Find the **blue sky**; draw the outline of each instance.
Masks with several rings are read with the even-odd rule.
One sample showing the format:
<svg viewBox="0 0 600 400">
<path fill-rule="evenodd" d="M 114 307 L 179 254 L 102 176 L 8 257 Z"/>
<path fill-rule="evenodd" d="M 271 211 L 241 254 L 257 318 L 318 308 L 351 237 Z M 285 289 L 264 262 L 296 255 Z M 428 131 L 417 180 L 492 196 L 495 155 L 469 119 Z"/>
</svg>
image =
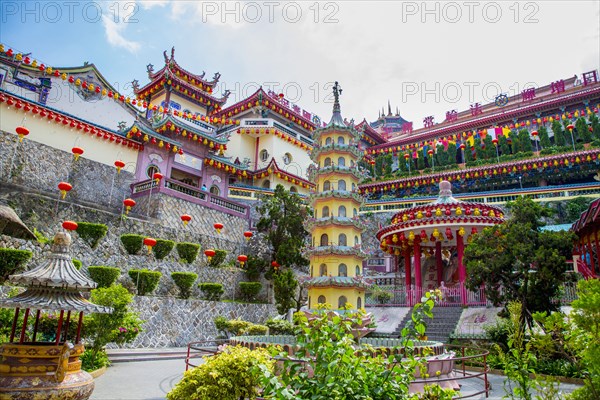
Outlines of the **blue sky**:
<svg viewBox="0 0 600 400">
<path fill-rule="evenodd" d="M 331 110 L 329 95 L 331 82 L 339 80 L 343 89 L 342 114 L 349 118 L 375 120 L 379 109 L 390 100 L 394 111 L 397 105 L 403 116 L 420 127 L 425 116 L 432 115 L 441 123 L 447 110 L 468 108 L 470 103 L 491 101 L 499 93 L 516 94 L 528 86 L 538 86 L 600 67 L 600 1 L 449 2 L 377 1 L 308 1 L 304 2 L 252 1 L 114 1 L 88 2 L 14 1 L 6 0 L 0 3 L 0 42 L 19 51 L 31 52 L 34 58 L 52 66 L 77 66 L 86 61 L 95 63 L 106 78 L 121 88 L 133 79 L 147 83 L 146 64 L 153 63 L 158 70 L 163 64 L 162 52 L 176 46 L 176 60 L 186 69 L 211 77 L 217 71 L 222 74 L 220 92 L 226 88 L 233 91 L 229 104 L 253 92 L 259 84 L 286 94 L 287 98 L 328 120 Z"/>
</svg>

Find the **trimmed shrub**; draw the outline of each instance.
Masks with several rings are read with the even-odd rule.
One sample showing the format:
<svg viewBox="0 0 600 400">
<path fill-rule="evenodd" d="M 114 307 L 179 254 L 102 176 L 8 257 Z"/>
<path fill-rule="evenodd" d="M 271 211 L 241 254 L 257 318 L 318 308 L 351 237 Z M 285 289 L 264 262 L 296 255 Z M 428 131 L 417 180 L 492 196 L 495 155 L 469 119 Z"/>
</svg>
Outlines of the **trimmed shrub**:
<svg viewBox="0 0 600 400">
<path fill-rule="evenodd" d="M 120 269 L 118 268 L 106 266 L 89 266 L 88 271 L 91 279 L 97 283 L 99 288 L 107 288 L 111 286 L 120 276 Z"/>
<path fill-rule="evenodd" d="M 141 250 L 143 243 L 144 236 L 136 234 L 124 234 L 119 237 L 124 247 L 128 254 L 133 255 L 137 254 Z"/>
<path fill-rule="evenodd" d="M 253 325 L 251 322 L 245 321 L 238 319 L 232 319 L 227 322 L 227 331 L 233 336 L 238 336 L 243 334 Z"/>
<path fill-rule="evenodd" d="M 242 297 L 249 301 L 255 301 L 256 297 L 262 288 L 262 284 L 259 282 L 240 282 L 239 284 L 242 295 Z"/>
<path fill-rule="evenodd" d="M 181 260 L 187 263 L 193 263 L 197 256 L 200 249 L 200 245 L 195 243 L 181 242 L 183 243 L 177 243 L 176 248 L 179 256 Z"/>
<path fill-rule="evenodd" d="M 172 250 L 175 244 L 175 242 L 170 240 L 160 239 L 155 240 L 157 241 L 155 246 L 153 246 L 152 250 L 157 260 L 161 260 L 165 258 Z"/>
<path fill-rule="evenodd" d="M 171 272 L 171 277 L 179 289 L 180 298 L 185 299 L 189 298 L 191 295 L 191 289 L 198 276 L 196 273 L 190 272 Z"/>
<path fill-rule="evenodd" d="M 76 259 L 72 259 L 72 261 L 74 265 L 77 270 L 80 270 L 82 266 L 82 262 L 80 260 Z"/>
<path fill-rule="evenodd" d="M 215 249 L 215 257 L 214 255 L 208 265 L 211 267 L 216 268 L 220 267 L 221 265 L 224 261 L 227 255 L 227 251 L 219 249 Z"/>
<path fill-rule="evenodd" d="M 243 335 L 266 335 L 268 328 L 267 326 L 259 324 L 254 324 L 249 327 L 243 332 Z"/>
<path fill-rule="evenodd" d="M 295 335 L 294 325 L 286 320 L 280 319 L 274 320 L 276 319 L 270 319 L 265 322 L 265 324 L 269 329 L 269 335 Z"/>
<path fill-rule="evenodd" d="M 24 269 L 27 263 L 32 256 L 32 252 L 27 250 L 21 250 L 4 248 L 0 248 L 0 284 L 2 284 L 9 276 L 18 272 Z"/>
<path fill-rule="evenodd" d="M 129 277 L 133 280 L 135 286 L 136 286 L 138 295 L 143 296 L 152 292 L 157 288 L 160 279 L 163 274 L 158 271 L 151 271 L 147 269 L 143 269 L 139 270 L 129 270 L 128 273 Z"/>
<path fill-rule="evenodd" d="M 218 283 L 206 282 L 208 283 L 201 283 L 198 285 L 200 289 L 203 293 L 205 299 L 211 301 L 219 301 L 224 292 L 223 285 Z"/>
<path fill-rule="evenodd" d="M 84 222 L 77 222 L 77 229 L 76 231 L 80 238 L 86 243 L 93 249 L 96 248 L 100 240 L 107 234 L 108 228 L 105 224 Z"/>
</svg>

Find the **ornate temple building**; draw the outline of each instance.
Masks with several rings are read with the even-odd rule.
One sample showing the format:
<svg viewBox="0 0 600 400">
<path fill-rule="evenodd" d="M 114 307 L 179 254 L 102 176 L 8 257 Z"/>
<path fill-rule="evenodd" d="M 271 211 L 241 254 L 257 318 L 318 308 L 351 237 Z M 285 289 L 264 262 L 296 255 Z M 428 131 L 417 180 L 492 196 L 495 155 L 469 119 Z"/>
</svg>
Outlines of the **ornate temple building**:
<svg viewBox="0 0 600 400">
<path fill-rule="evenodd" d="M 365 283 L 362 278 L 362 262 L 366 257 L 361 244 L 362 225 L 358 218 L 358 211 L 362 203 L 362 197 L 356 193 L 360 176 L 357 162 L 360 156 L 357 146 L 360 139 L 359 133 L 352 127 L 347 126 L 341 116 L 339 97 L 341 90 L 336 82 L 334 89 L 335 100 L 332 119 L 325 127 L 315 131 L 313 137 L 315 142 L 311 155 L 316 167 L 311 170 L 312 179 L 316 187 L 316 192 L 310 196 L 311 206 L 314 211 L 314 219 L 308 221 L 306 225 L 312 236 L 312 247 L 306 252 L 310 260 L 310 278 L 307 282 L 308 290 L 308 308 L 313 308 L 318 304 L 327 303 L 338 309 L 344 308 L 347 303 L 359 309 L 365 305 Z"/>
</svg>

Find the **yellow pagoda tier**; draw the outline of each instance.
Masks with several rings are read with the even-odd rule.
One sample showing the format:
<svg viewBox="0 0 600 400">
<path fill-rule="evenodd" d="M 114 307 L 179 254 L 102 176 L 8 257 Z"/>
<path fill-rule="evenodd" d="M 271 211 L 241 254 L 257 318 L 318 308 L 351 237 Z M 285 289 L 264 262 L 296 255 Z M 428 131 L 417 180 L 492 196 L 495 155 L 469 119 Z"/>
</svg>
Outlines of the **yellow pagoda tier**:
<svg viewBox="0 0 600 400">
<path fill-rule="evenodd" d="M 312 246 L 307 249 L 306 254 L 310 261 L 310 278 L 307 282 L 308 292 L 308 307 L 314 309 L 318 303 L 328 303 L 335 309 L 343 309 L 348 302 L 354 308 L 362 308 L 365 303 L 365 289 L 367 285 L 363 277 L 362 263 L 366 256 L 361 247 L 361 235 L 363 227 L 358 217 L 358 211 L 364 200 L 357 192 L 360 175 L 357 162 L 361 155 L 358 149 L 360 134 L 352 127 L 345 124 L 341 116 L 339 98 L 342 91 L 336 81 L 334 88 L 335 101 L 331 121 L 323 128 L 316 130 L 313 135 L 314 147 L 311 153 L 311 158 L 314 163 L 309 172 L 310 180 L 316 185 L 316 190 L 309 198 L 315 216 L 306 222 L 305 227 L 312 233 Z"/>
</svg>

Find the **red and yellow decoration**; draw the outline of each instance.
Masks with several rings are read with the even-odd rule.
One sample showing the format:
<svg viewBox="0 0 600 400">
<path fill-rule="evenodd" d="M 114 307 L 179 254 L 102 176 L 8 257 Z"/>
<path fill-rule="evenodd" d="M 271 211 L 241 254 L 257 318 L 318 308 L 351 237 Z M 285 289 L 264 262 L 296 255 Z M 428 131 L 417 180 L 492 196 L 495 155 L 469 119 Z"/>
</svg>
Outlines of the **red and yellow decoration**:
<svg viewBox="0 0 600 400">
<path fill-rule="evenodd" d="M 247 255 L 239 255 L 237 258 L 237 259 L 240 263 L 241 267 L 243 268 L 245 263 L 246 263 L 248 259 Z"/>
<path fill-rule="evenodd" d="M 116 167 L 118 175 L 119 173 L 120 175 L 120 171 L 125 167 L 125 163 L 124 162 L 120 160 L 116 160 L 114 163 L 115 168 Z"/>
<path fill-rule="evenodd" d="M 210 262 L 215 255 L 216 254 L 215 250 L 211 249 L 206 249 L 204 253 L 207 258 L 207 261 Z"/>
<path fill-rule="evenodd" d="M 60 191 L 61 195 L 61 199 L 65 199 L 67 193 L 72 190 L 73 186 L 69 183 L 65 182 L 61 182 L 58 184 L 58 188 Z"/>
<path fill-rule="evenodd" d="M 192 219 L 192 217 L 191 216 L 187 214 L 184 214 L 180 217 L 185 227 Z"/>
<path fill-rule="evenodd" d="M 245 231 L 243 234 L 246 240 L 247 241 L 248 241 L 253 237 L 253 233 L 250 231 Z"/>
<path fill-rule="evenodd" d="M 213 225 L 214 229 L 218 232 L 217 233 L 221 234 L 220 233 L 224 226 L 222 223 L 217 223 L 219 222 L 213 224 L 215 225 Z"/>
<path fill-rule="evenodd" d="M 79 157 L 84 153 L 84 150 L 80 147 L 73 147 L 72 150 L 72 152 L 74 156 L 74 160 L 77 161 L 78 161 Z"/>
<path fill-rule="evenodd" d="M 74 231 L 77 230 L 78 226 L 78 224 L 77 223 L 73 221 L 67 220 L 68 221 L 64 221 L 62 224 L 63 229 L 70 231 Z"/>
<path fill-rule="evenodd" d="M 135 200 L 131 199 L 132 198 L 128 198 L 122 201 L 125 207 L 125 213 L 128 214 L 132 207 L 134 207 L 136 204 Z"/>
<path fill-rule="evenodd" d="M 284 132 L 279 131 L 275 128 L 238 128 L 237 131 L 238 134 L 251 134 L 266 135 L 271 134 L 284 140 L 304 150 L 309 151 L 313 149 L 313 147 L 299 140 Z"/>
<path fill-rule="evenodd" d="M 26 127 L 22 126 L 17 126 L 16 131 L 17 134 L 19 138 L 19 142 L 22 142 L 25 136 L 29 135 L 30 131 Z"/>
<path fill-rule="evenodd" d="M 144 237 L 143 244 L 147 247 L 148 251 L 148 254 L 150 254 L 152 250 L 152 248 L 156 245 L 157 241 L 156 239 L 150 237 L 146 237 L 145 239 Z"/>
</svg>

